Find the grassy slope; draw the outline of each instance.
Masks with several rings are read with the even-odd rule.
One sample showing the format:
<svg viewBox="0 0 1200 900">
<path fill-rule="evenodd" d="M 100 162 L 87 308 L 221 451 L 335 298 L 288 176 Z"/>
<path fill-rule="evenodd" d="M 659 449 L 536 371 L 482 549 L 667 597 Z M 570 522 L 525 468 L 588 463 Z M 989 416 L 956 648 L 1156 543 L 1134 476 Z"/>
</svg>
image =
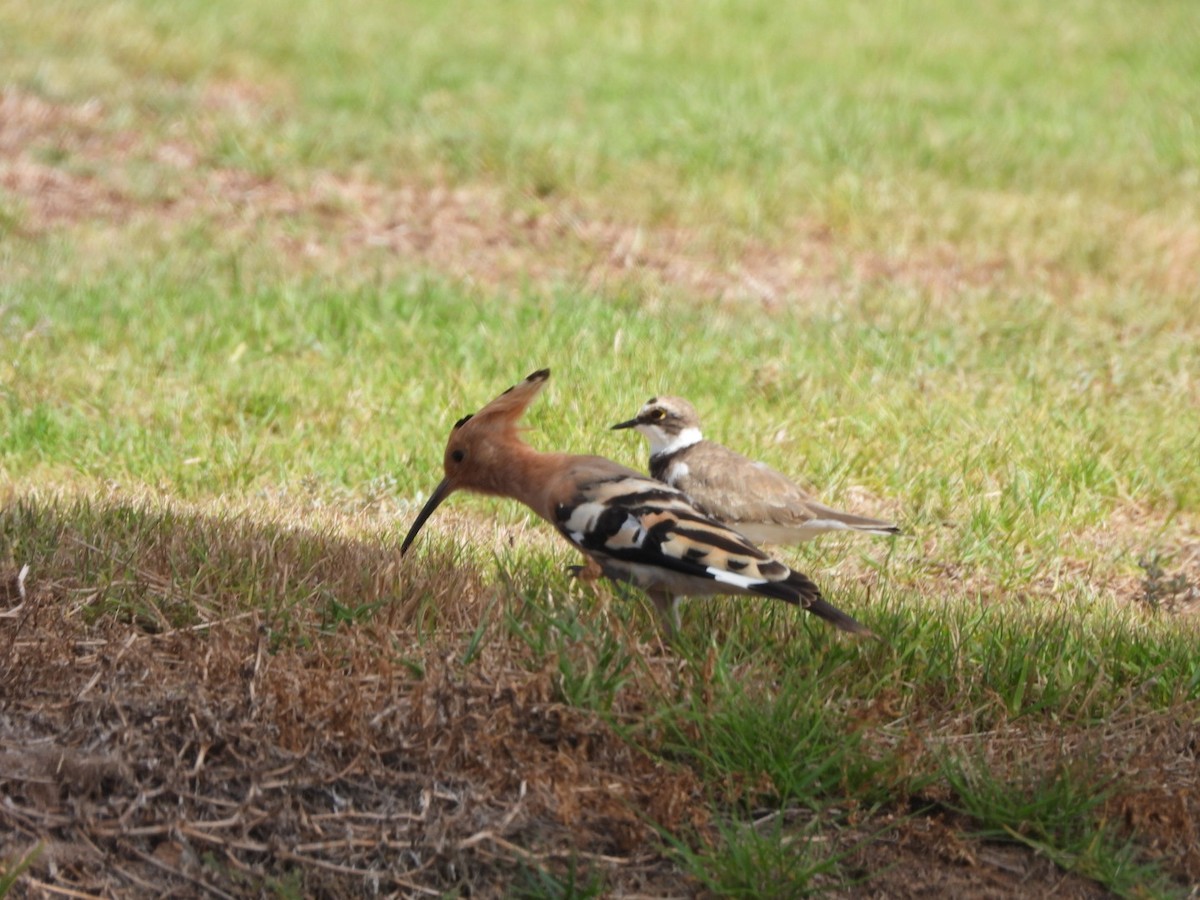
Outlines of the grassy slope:
<svg viewBox="0 0 1200 900">
<path fill-rule="evenodd" d="M 813 231 L 828 235 L 838 259 L 932 257 L 949 271 L 998 260 L 998 276 L 937 291 L 843 270 L 812 303 L 721 306 L 627 286 L 597 293 L 557 281 L 469 289 L 414 262 L 407 271 L 317 270 L 278 254 L 271 233 L 229 233 L 202 208 L 160 230 L 134 214 L 126 225 L 82 213 L 55 230 L 26 228 L 29 199 L 0 200 L 3 243 L 0 465 L 11 493 L 103 494 L 107 483 L 219 508 L 275 503 L 286 518 L 313 502 L 349 513 L 374 504 L 403 517 L 434 481 L 447 426 L 534 367 L 553 366 L 553 387 L 530 415 L 537 443 L 640 461 L 643 448 L 604 430 L 658 391 L 685 393 L 703 409 L 712 432 L 845 500 L 851 484 L 866 488 L 864 506 L 900 517 L 914 539 L 809 550 L 803 556 L 833 594 L 887 637 L 886 647 L 848 648 L 756 611 L 695 610 L 694 683 L 631 739 L 693 767 L 715 785 L 756 784 L 713 800 L 716 809 L 895 805 L 913 792 L 968 811 L 982 827 L 1044 848 L 1050 857 L 1124 891 L 1133 889 L 1114 842 L 1059 816 L 1064 807 L 1086 822 L 1097 795 L 1079 787 L 1108 765 L 1045 754 L 1054 740 L 1094 748 L 1140 714 L 1192 719 L 1199 690 L 1193 626 L 1129 608 L 1139 595 L 1137 559 L 1193 546 L 1200 493 L 1196 435 L 1200 432 L 1200 316 L 1195 277 L 1168 275 L 1196 255 L 1198 33 L 1188 4 L 1167 4 L 1135 21 L 1113 4 L 938 6 L 889 14 L 863 4 L 752 9 L 713 2 L 682 16 L 675 6 L 413 5 L 355 4 L 50 4 L 0 10 L 5 82 L 58 102 L 101 98 L 100 133 L 193 144 L 199 172 L 246 170 L 266 181 L 305 186 L 316 169 L 363 170 L 380 183 L 501 183 L 515 208 L 565 202 L 590 214 L 699 233 L 717 258 L 753 244 L 780 252 Z M 724 851 L 683 857 L 710 887 L 732 892 L 795 836 L 741 831 L 732 816 Z M 499 564 L 518 608 L 544 588 L 564 597 L 563 550 L 547 538 Z M 566 700 L 607 709 L 621 692 L 653 692 L 631 669 L 595 679 L 591 649 L 563 662 Z M 137 150 L 119 159 L 122 189 L 147 206 L 178 195 L 189 176 Z M 44 139 L 32 152 L 42 164 L 104 178 L 109 164 Z M 16 563 L 60 526 L 12 516 L 5 547 Z M 966 738 L 992 730 L 1023 738 L 1035 749 L 996 766 L 997 746 Z M 493 512 L 510 524 L 522 514 L 505 505 L 458 499 L 482 535 Z M 604 618 L 584 596 L 581 645 L 603 647 Z M 223 594 L 231 604 L 266 573 L 249 569 Z M 213 102 L 229 84 L 248 86 L 248 104 Z M 523 639 L 537 658 L 557 652 L 554 635 Z M 845 737 L 859 719 L 885 752 Z M 907 742 L 926 729 L 936 737 L 913 759 Z M 489 582 L 498 563 L 470 553 Z M 824 758 L 834 767 L 817 778 L 805 761 Z M 782 885 L 815 876 L 801 864 Z M 395 538 L 375 521 L 367 534 Z"/>
</svg>

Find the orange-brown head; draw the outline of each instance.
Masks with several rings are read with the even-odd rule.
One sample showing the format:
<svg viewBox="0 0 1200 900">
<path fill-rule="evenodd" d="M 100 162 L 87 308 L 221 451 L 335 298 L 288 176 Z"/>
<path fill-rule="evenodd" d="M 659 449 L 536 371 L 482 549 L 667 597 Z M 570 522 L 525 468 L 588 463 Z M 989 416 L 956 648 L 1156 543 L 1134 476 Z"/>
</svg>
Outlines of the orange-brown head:
<svg viewBox="0 0 1200 900">
<path fill-rule="evenodd" d="M 524 446 L 518 437 L 520 417 L 549 378 L 550 369 L 540 369 L 507 390 L 476 413 L 462 418 L 453 427 L 444 454 L 444 476 L 415 520 L 402 544 L 401 553 L 405 553 L 426 521 L 440 504 L 453 492 L 461 489 L 485 494 L 504 495 L 508 493 L 504 488 L 507 472 L 506 462 L 515 446 Z"/>
</svg>

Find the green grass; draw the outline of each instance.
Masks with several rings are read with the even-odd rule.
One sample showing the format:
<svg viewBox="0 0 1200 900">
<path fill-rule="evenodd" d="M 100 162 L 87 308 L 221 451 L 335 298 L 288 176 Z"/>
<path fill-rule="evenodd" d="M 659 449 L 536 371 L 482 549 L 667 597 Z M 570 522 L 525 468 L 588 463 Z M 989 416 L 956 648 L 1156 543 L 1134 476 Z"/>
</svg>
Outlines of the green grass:
<svg viewBox="0 0 1200 900">
<path fill-rule="evenodd" d="M 1183 893 L 1185 854 L 1146 850 L 1158 838 L 1112 812 L 1144 788 L 1135 767 L 1096 748 L 1138 735 L 1142 721 L 1196 723 L 1200 701 L 1195 616 L 1175 615 L 1200 582 L 1193 557 L 1200 511 L 1200 249 L 1199 20 L 1187 2 L 1164 2 L 1140 17 L 1114 2 L 868 5 L 503 4 L 126 2 L 0 6 L 0 83 L 53 109 L 99 101 L 10 152 L 14 165 L 43 166 L 74 186 L 102 184 L 124 198 L 119 216 L 88 206 L 48 226 L 38 218 L 44 193 L 0 188 L 0 565 L 26 563 L 73 617 L 158 634 L 253 615 L 274 653 L 336 645 L 339 635 L 370 630 L 414 683 L 445 662 L 486 680 L 500 649 L 565 708 L 585 713 L 670 770 L 694 773 L 711 827 L 667 833 L 660 851 L 691 883 L 724 896 L 804 895 L 858 883 L 870 839 L 886 817 L 931 807 L 954 812 L 969 840 L 1015 842 L 1126 897 Z M 429 524 L 407 569 L 395 560 L 398 538 L 439 476 L 444 437 L 455 420 L 543 365 L 554 378 L 528 416 L 533 444 L 645 464 L 641 441 L 607 430 L 656 393 L 683 394 L 699 407 L 710 435 L 816 485 L 825 499 L 900 520 L 906 536 L 782 551 L 884 639 L 858 645 L 767 601 L 694 601 L 678 646 L 653 653 L 654 616 L 634 591 L 572 583 L 568 548 L 514 503 L 456 497 Z M 522 215 L 639 229 L 721 266 L 765 257 L 783 271 L 819 259 L 794 296 L 722 302 L 671 274 L 605 269 L 608 244 L 512 242 L 513 270 L 470 283 L 450 259 L 324 245 L 328 265 L 296 249 L 309 238 L 353 231 L 359 210 L 316 198 L 315 180 L 332 173 L 379 189 L 499 188 L 498 207 L 464 201 L 469 213 L 520 235 Z M 558 848 L 521 860 L 511 886 L 529 896 L 600 896 L 620 880 L 611 865 Z M 281 190 L 298 209 L 246 222 L 241 214 Z M 1056 737 L 1095 754 L 1082 761 L 1046 757 Z M 164 163 L 164 146 L 193 149 L 195 167 Z M 213 186 L 234 174 L 250 186 L 222 193 Z"/>
<path fill-rule="evenodd" d="M 0 869 L 0 897 L 6 897 L 22 876 L 37 860 L 44 848 L 40 845 L 36 845 L 25 853 L 18 859 L 5 859 Z"/>
<path fill-rule="evenodd" d="M 543 868 L 530 867 L 524 871 L 515 886 L 513 896 L 525 900 L 585 900 L 606 896 L 603 878 L 575 860 L 571 860 L 566 867 L 566 871 L 560 875 Z"/>
<path fill-rule="evenodd" d="M 717 896 L 736 898 L 780 898 L 814 896 L 826 891 L 853 886 L 839 870 L 842 854 L 830 853 L 817 821 L 807 825 L 786 827 L 783 815 L 766 817 L 766 823 L 738 824 L 722 828 L 718 845 L 707 852 L 698 852 L 680 843 L 678 849 L 685 866 L 702 885 Z"/>
<path fill-rule="evenodd" d="M 1019 594 L 1066 556 L 1083 560 L 1097 551 L 1085 541 L 1116 509 L 1131 503 L 1161 518 L 1194 514 L 1200 499 L 1200 473 L 1192 463 L 1200 415 L 1187 373 L 1197 362 L 1196 350 L 1166 325 L 1126 338 L 1127 318 L 1107 327 L 1070 310 L 1043 304 L 980 304 L 968 325 L 932 321 L 920 313 L 921 299 L 894 298 L 887 311 L 826 313 L 800 308 L 751 328 L 737 313 L 647 312 L 631 298 L 542 296 L 516 304 L 499 304 L 443 284 L 339 292 L 335 285 L 298 284 L 242 294 L 214 281 L 124 275 L 57 290 L 37 281 L 4 286 L 10 344 L 0 405 L 0 460 L 11 482 L 84 481 L 156 486 L 185 499 L 285 490 L 360 502 L 414 499 L 432 487 L 444 437 L 453 421 L 539 365 L 555 371 L 549 395 L 530 414 L 536 445 L 600 453 L 641 466 L 644 446 L 606 427 L 628 416 L 650 395 L 668 391 L 688 396 L 701 408 L 711 434 L 820 485 L 832 500 L 850 482 L 892 501 L 907 530 L 939 539 L 935 558 L 987 574 L 997 590 Z M 914 585 L 930 557 L 917 540 L 862 549 Z M 1067 574 L 1063 596 L 1090 601 L 1090 579 Z M 1127 572 L 1140 555 L 1160 549 L 1151 533 L 1143 546 L 1120 547 Z"/>
<path fill-rule="evenodd" d="M 519 194 L 565 196 L 625 216 L 700 226 L 726 238 L 785 228 L 797 219 L 830 226 L 853 244 L 895 252 L 950 241 L 968 259 L 1048 260 L 1077 272 L 1154 272 L 1135 252 L 1168 245 L 1195 221 L 1200 139 L 1193 110 L 1200 105 L 1200 27 L 1186 2 L 1156 4 L 1154 14 L 1132 21 L 1120 4 L 1078 0 L 1044 9 L 1014 0 L 980 9 L 966 2 L 907 5 L 708 3 L 683 15 L 666 2 L 626 8 L 529 0 L 492 9 L 461 3 L 386 4 L 357 0 L 348 5 L 216 2 L 160 4 L 127 0 L 98 6 L 65 2 L 8 7 L 2 18 L 8 75 L 17 85 L 58 98 L 104 97 L 115 121 L 201 140 L 207 163 L 294 177 L 305 167 L 364 165 L 379 176 L 499 181 Z M 228 83 L 252 85 L 265 99 L 265 112 L 235 101 L 213 124 L 204 100 L 207 87 Z"/>
<path fill-rule="evenodd" d="M 1172 886 L 1155 867 L 1138 862 L 1137 848 L 1126 839 L 1120 839 L 1102 818 L 1102 805 L 1113 786 L 1102 773 L 1090 769 L 1086 760 L 1070 762 L 1057 761 L 1052 771 L 1036 770 L 1013 782 L 997 779 L 988 773 L 986 760 L 975 764 L 960 760 L 948 762 L 946 775 L 965 811 L 981 824 L 981 835 L 991 839 L 1025 844 L 1067 870 L 1078 872 L 1109 887 L 1116 894 L 1129 897 L 1170 895 Z"/>
</svg>

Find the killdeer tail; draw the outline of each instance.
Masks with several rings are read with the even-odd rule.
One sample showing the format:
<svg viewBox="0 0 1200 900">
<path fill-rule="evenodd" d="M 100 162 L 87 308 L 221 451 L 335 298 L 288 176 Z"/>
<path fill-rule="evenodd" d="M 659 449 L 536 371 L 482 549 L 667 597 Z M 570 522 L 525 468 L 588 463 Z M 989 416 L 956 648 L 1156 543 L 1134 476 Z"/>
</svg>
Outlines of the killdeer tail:
<svg viewBox="0 0 1200 900">
<path fill-rule="evenodd" d="M 880 519 L 855 514 L 836 509 L 815 501 L 810 501 L 806 504 L 815 517 L 805 525 L 811 529 L 824 531 L 847 530 L 880 535 L 901 535 L 902 531 L 895 523 Z"/>
</svg>

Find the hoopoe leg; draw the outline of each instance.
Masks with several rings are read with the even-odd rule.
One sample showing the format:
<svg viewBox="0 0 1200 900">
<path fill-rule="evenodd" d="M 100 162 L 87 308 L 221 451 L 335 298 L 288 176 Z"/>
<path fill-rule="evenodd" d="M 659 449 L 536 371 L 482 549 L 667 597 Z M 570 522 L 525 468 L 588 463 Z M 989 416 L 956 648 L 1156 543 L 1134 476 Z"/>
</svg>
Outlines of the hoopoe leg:
<svg viewBox="0 0 1200 900">
<path fill-rule="evenodd" d="M 673 596 L 670 592 L 659 590 L 652 590 L 648 592 L 658 614 L 668 638 L 673 641 L 678 635 L 681 624 L 679 610 L 680 597 Z"/>
</svg>

